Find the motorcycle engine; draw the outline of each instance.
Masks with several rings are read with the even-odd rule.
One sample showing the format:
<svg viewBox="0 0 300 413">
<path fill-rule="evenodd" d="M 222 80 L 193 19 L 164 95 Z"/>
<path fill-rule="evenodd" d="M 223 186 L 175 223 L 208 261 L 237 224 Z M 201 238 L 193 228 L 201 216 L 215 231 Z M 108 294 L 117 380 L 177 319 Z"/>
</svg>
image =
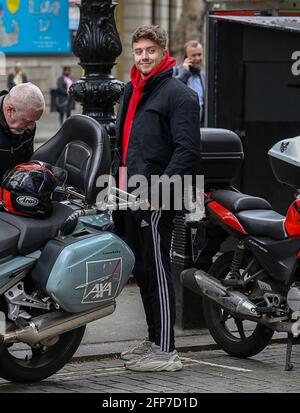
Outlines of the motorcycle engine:
<svg viewBox="0 0 300 413">
<path fill-rule="evenodd" d="M 300 311 L 300 286 L 299 284 L 297 285 L 294 284 L 290 289 L 288 292 L 287 297 L 287 303 L 289 307 L 293 312 Z"/>
</svg>

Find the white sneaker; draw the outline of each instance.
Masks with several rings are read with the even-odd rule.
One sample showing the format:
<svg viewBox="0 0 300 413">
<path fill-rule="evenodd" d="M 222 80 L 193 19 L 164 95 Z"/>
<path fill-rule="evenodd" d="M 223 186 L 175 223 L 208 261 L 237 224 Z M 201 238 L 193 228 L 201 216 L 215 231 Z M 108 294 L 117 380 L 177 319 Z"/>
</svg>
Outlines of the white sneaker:
<svg viewBox="0 0 300 413">
<path fill-rule="evenodd" d="M 135 360 L 142 357 L 151 351 L 152 343 L 151 341 L 145 340 L 138 345 L 128 350 L 121 353 L 120 358 L 127 361 Z"/>
<path fill-rule="evenodd" d="M 145 354 L 144 356 L 134 360 L 129 361 L 125 363 L 125 367 L 130 370 L 137 371 L 149 372 L 154 371 L 167 371 L 172 372 L 181 370 L 183 366 L 178 354 L 176 350 L 169 352 L 163 352 L 158 346 L 153 343 L 150 351 Z"/>
</svg>

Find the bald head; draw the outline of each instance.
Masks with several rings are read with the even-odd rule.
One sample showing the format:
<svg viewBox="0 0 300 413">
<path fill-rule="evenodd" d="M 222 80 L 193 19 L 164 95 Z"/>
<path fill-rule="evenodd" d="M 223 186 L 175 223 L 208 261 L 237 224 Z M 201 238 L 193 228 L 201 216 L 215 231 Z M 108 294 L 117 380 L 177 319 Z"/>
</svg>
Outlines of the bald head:
<svg viewBox="0 0 300 413">
<path fill-rule="evenodd" d="M 35 85 L 31 83 L 23 83 L 12 88 L 7 96 L 5 97 L 3 105 L 3 112 L 7 123 L 12 132 L 16 134 L 21 134 L 27 129 L 33 129 L 35 126 L 35 122 L 40 119 L 45 109 L 45 101 L 41 90 Z"/>
</svg>

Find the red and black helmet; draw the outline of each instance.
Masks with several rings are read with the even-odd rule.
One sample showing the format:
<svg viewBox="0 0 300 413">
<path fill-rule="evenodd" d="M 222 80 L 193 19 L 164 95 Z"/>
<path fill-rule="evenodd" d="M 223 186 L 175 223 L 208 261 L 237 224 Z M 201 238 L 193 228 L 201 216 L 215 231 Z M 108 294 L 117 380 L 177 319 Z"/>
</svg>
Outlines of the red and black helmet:
<svg viewBox="0 0 300 413">
<path fill-rule="evenodd" d="M 51 195 L 56 187 L 63 184 L 66 179 L 66 172 L 62 169 L 40 161 L 30 161 L 32 162 L 20 164 L 16 166 L 5 174 L 0 189 L 0 200 L 4 209 L 8 212 L 18 215 L 33 217 L 48 217 L 52 211 Z"/>
</svg>

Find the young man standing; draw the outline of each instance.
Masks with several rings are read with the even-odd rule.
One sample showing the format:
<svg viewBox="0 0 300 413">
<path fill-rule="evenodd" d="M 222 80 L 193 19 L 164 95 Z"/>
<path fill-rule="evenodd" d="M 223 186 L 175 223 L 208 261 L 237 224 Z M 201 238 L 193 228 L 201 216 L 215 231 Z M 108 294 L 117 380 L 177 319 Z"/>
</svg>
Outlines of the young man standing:
<svg viewBox="0 0 300 413">
<path fill-rule="evenodd" d="M 200 154 L 199 107 L 197 94 L 173 77 L 173 68 L 176 63 L 167 50 L 167 33 L 156 26 L 141 26 L 134 32 L 132 41 L 134 64 L 131 70 L 131 81 L 126 86 L 117 119 L 117 145 L 119 152 L 114 161 L 113 172 L 116 176 L 120 166 L 127 166 L 127 178 L 137 175 L 143 175 L 149 183 L 148 199 L 150 208 L 148 210 L 124 211 L 127 240 L 135 255 L 136 262 L 133 274 L 139 287 L 147 320 L 149 337 L 138 346 L 122 353 L 126 368 L 137 371 L 174 371 L 182 369 L 182 364 L 175 348 L 174 337 L 175 305 L 175 294 L 171 275 L 170 256 L 171 240 L 175 210 L 164 210 L 160 204 L 153 209 L 154 201 L 151 197 L 151 177 L 164 175 L 168 177 L 190 175 L 194 174 Z M 122 172 L 119 181 L 120 188 L 124 188 Z"/>
</svg>

